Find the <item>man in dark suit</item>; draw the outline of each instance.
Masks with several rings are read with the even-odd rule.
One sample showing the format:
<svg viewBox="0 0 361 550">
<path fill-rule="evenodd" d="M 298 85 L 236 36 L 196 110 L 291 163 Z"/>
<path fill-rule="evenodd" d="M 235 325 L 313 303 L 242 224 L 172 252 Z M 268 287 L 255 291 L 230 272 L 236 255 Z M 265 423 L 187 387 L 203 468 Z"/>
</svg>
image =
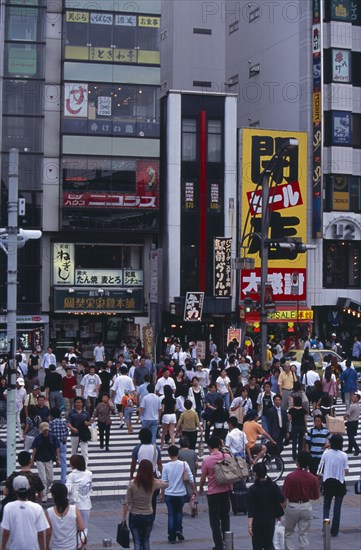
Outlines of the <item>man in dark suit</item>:
<svg viewBox="0 0 361 550">
<path fill-rule="evenodd" d="M 288 439 L 289 435 L 288 428 L 288 418 L 286 409 L 281 408 L 282 397 L 278 393 L 274 398 L 274 406 L 269 409 L 268 416 L 268 432 L 271 436 L 277 443 L 277 454 L 281 454 L 283 450 L 284 446 L 284 438 Z"/>
</svg>

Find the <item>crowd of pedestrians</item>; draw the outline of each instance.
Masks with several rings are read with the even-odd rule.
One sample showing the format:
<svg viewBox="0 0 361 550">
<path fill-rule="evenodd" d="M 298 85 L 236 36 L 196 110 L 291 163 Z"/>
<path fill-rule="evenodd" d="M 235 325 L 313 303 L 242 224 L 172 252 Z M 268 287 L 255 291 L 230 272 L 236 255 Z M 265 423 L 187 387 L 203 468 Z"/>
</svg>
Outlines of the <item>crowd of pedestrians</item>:
<svg viewBox="0 0 361 550">
<path fill-rule="evenodd" d="M 197 516 L 197 495 L 207 490 L 209 521 L 216 550 L 223 550 L 225 532 L 229 530 L 230 497 L 233 485 L 217 481 L 215 471 L 217 464 L 227 453 L 246 459 L 256 479 L 248 492 L 248 526 L 254 550 L 271 548 L 276 523 L 284 514 L 285 550 L 295 548 L 291 538 L 297 526 L 300 548 L 306 549 L 312 516 L 311 500 L 318 500 L 321 477 L 324 497 L 324 518 L 329 517 L 331 502 L 335 499 L 331 535 L 338 536 L 341 508 L 345 487 L 344 479 L 348 468 L 347 453 L 360 454 L 356 436 L 360 411 L 356 372 L 349 359 L 344 366 L 332 362 L 324 364 L 322 373 L 317 372 L 307 344 L 301 363 L 283 356 L 281 342 L 276 342 L 266 367 L 236 341 L 230 342 L 223 360 L 213 342 L 210 360 L 201 362 L 196 356 L 193 343 L 183 347 L 176 341 L 171 341 L 157 365 L 134 350 L 119 353 L 113 361 L 107 361 L 102 341 L 95 347 L 93 365 L 78 359 L 74 348 L 70 348 L 58 367 L 52 347 L 48 348 L 42 359 L 34 351 L 26 364 L 20 352 L 17 357 L 16 405 L 18 437 L 25 445 L 18 458 L 21 469 L 6 480 L 2 508 L 3 548 L 20 549 L 27 547 L 13 526 L 20 506 L 25 507 L 24 524 L 33 523 L 28 535 L 34 537 L 34 548 L 69 549 L 86 544 L 91 506 L 92 472 L 88 468 L 90 439 L 98 434 L 100 450 L 111 452 L 111 424 L 132 434 L 136 414 L 141 426 L 139 433 L 140 444 L 134 448 L 130 461 L 130 481 L 123 507 L 122 522 L 128 521 L 136 550 L 148 550 L 156 511 L 157 498 L 165 502 L 168 513 L 168 542 L 185 541 L 182 519 L 184 503 L 189 502 L 192 518 Z M 281 489 L 268 478 L 266 465 L 261 461 L 267 452 L 280 455 L 291 441 L 295 468 Z M 345 401 L 348 447 L 345 454 L 342 450 L 342 436 L 331 435 L 325 424 L 326 414 L 333 415 L 335 402 L 339 395 Z M 200 485 L 197 489 L 196 476 L 204 441 L 209 451 L 202 460 Z M 61 467 L 60 482 L 54 482 L 53 463 Z M 50 495 L 54 504 L 44 515 L 41 504 L 46 503 Z M 65 457 L 69 440 L 71 447 L 70 470 Z M 6 400 L 6 380 L 3 376 L 0 393 Z M 307 432 L 307 420 L 312 414 L 314 426 Z M 161 452 L 166 449 L 169 460 L 163 465 Z"/>
</svg>

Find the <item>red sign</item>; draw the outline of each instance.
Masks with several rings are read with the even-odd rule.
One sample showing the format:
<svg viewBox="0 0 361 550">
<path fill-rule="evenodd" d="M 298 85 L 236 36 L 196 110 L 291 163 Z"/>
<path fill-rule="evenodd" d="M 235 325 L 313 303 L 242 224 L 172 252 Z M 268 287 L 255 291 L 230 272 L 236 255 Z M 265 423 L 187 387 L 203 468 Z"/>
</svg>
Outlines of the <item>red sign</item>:
<svg viewBox="0 0 361 550">
<path fill-rule="evenodd" d="M 287 302 L 292 301 L 294 302 L 306 300 L 306 269 L 295 269 L 291 267 L 287 269 L 283 268 L 268 268 L 268 282 L 272 287 L 273 298 L 275 302 L 283 301 Z M 252 270 L 241 270 L 241 279 L 240 300 L 243 300 L 248 292 L 252 300 L 260 301 L 259 288 L 261 281 L 261 271 L 259 267 Z M 297 285 L 294 284 L 294 274 L 298 273 L 298 278 Z"/>
<path fill-rule="evenodd" d="M 295 181 L 284 184 L 278 185 L 270 191 L 269 210 L 275 211 L 297 206 L 302 205 L 303 203 L 299 182 Z M 257 215 L 262 213 L 262 206 L 261 195 L 262 191 L 261 189 L 256 192 L 248 192 L 247 195 L 248 202 L 250 206 L 252 215 Z"/>
<path fill-rule="evenodd" d="M 66 208 L 109 208 L 116 209 L 120 208 L 127 209 L 141 209 L 150 210 L 158 208 L 158 195 L 137 195 L 113 193 L 98 193 L 88 192 L 84 193 L 72 192 L 63 192 L 63 206 Z"/>
</svg>

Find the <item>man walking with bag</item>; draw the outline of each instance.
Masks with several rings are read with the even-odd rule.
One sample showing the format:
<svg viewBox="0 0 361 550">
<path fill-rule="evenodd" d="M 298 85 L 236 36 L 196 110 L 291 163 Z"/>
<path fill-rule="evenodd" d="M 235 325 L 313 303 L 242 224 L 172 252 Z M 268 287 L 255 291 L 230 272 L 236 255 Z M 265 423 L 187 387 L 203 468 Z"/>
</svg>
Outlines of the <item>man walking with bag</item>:
<svg viewBox="0 0 361 550">
<path fill-rule="evenodd" d="M 232 485 L 228 484 L 219 484 L 216 479 L 215 474 L 215 465 L 225 457 L 220 450 L 221 442 L 219 438 L 213 436 L 208 439 L 208 444 L 210 455 L 204 458 L 202 464 L 202 473 L 200 483 L 200 494 L 203 494 L 203 488 L 208 477 L 208 491 L 207 495 L 209 518 L 210 524 L 215 545 L 212 550 L 223 550 L 224 540 L 224 533 L 230 530 L 230 519 L 229 515 L 230 507 L 230 493 L 232 489 Z"/>
</svg>

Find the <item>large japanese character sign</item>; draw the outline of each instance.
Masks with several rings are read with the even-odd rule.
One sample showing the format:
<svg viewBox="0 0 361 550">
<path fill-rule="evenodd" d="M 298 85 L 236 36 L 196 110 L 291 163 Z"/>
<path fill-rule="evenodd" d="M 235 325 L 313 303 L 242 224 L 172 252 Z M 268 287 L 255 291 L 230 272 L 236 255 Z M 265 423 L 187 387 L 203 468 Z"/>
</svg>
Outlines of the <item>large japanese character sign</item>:
<svg viewBox="0 0 361 550">
<path fill-rule="evenodd" d="M 260 267 L 261 267 L 260 242 L 258 235 L 261 231 L 261 188 L 256 189 L 264 169 L 284 141 L 293 138 L 298 140 L 298 148 L 290 149 L 278 165 L 273 176 L 269 204 L 270 216 L 269 239 L 280 240 L 290 238 L 298 238 L 307 243 L 307 133 L 250 129 L 242 129 L 242 178 L 241 185 L 242 207 L 242 225 L 246 220 L 249 209 L 250 215 L 244 233 L 255 235 L 243 244 L 248 244 L 246 255 L 255 260 L 255 270 L 241 270 L 241 301 L 248 292 L 253 299 L 259 299 Z M 268 280 L 272 287 L 273 294 L 276 301 L 301 301 L 306 299 L 306 254 L 300 254 L 288 248 L 277 247 L 269 249 Z M 298 273 L 298 291 L 290 287 L 293 273 Z"/>
<path fill-rule="evenodd" d="M 184 321 L 201 321 L 202 315 L 204 296 L 204 292 L 187 292 L 186 296 L 184 314 Z"/>
</svg>

